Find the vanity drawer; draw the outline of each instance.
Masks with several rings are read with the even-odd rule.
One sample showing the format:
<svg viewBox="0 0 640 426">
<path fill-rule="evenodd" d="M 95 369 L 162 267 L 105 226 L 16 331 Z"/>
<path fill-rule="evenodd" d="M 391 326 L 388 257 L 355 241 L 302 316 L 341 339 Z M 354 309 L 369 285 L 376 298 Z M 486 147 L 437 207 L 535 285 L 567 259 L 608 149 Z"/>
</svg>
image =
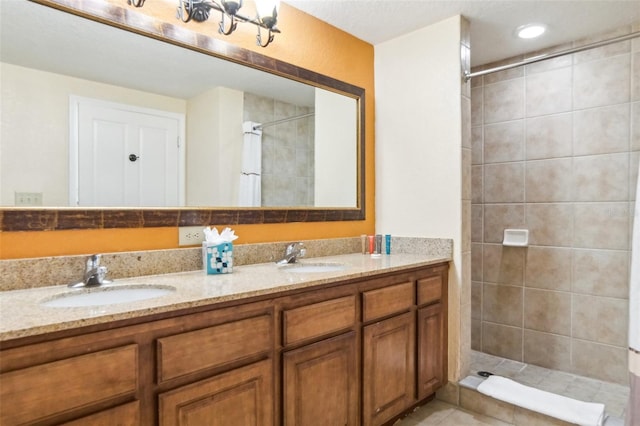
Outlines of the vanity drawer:
<svg viewBox="0 0 640 426">
<path fill-rule="evenodd" d="M 414 303 L 414 288 L 412 280 L 402 283 L 379 289 L 367 291 L 363 293 L 363 321 L 365 322 L 402 312 L 409 310 Z"/>
<path fill-rule="evenodd" d="M 136 392 L 138 384 L 138 345 L 133 344 L 108 350 L 91 353 L 10 372 L 0 375 L 0 400 L 3 401 L 0 419 L 0 424 L 19 424 L 34 423 L 47 417 L 78 408 L 85 407 Z"/>
<path fill-rule="evenodd" d="M 417 305 L 423 305 L 433 303 L 441 299 L 443 286 L 444 275 L 443 272 L 447 270 L 443 267 L 434 270 L 434 275 L 426 276 L 417 280 Z"/>
<path fill-rule="evenodd" d="M 283 345 L 285 346 L 320 337 L 348 329 L 354 326 L 356 319 L 356 300 L 355 296 L 351 295 L 284 311 L 283 314 Z"/>
<path fill-rule="evenodd" d="M 273 336 L 272 315 L 265 314 L 246 319 L 230 322 L 172 336 L 157 339 L 158 373 L 158 382 L 160 383 L 203 370 L 222 366 L 226 364 L 248 362 L 255 360 L 262 355 L 266 357 L 272 348 Z"/>
</svg>

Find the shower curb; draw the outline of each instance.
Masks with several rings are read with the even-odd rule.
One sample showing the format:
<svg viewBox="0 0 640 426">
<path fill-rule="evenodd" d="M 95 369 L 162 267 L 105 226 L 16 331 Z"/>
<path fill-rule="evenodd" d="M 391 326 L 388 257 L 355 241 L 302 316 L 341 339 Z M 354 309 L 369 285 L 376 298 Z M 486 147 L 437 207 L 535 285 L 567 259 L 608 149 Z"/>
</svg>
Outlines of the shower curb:
<svg viewBox="0 0 640 426">
<path fill-rule="evenodd" d="M 538 412 L 532 411 L 507 402 L 490 397 L 477 391 L 477 386 L 485 379 L 475 376 L 467 376 L 458 383 L 458 405 L 465 410 L 491 417 L 516 426 L 547 426 L 569 426 L 575 425 Z M 617 417 L 607 415 L 602 426 L 624 426 L 624 421 Z"/>
</svg>

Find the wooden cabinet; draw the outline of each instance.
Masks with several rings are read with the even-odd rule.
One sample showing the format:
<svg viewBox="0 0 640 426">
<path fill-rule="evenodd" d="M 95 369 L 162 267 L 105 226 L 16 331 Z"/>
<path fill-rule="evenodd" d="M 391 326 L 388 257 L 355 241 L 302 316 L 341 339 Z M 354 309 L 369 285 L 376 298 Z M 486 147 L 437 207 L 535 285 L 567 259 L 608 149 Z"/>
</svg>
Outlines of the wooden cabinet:
<svg viewBox="0 0 640 426">
<path fill-rule="evenodd" d="M 418 310 L 417 316 L 418 320 L 418 384 L 417 394 L 418 399 L 423 399 L 432 394 L 444 384 L 446 372 L 444 368 L 443 350 L 444 342 L 444 319 L 442 316 L 442 305 L 439 303 Z"/>
<path fill-rule="evenodd" d="M 414 401 L 415 377 L 415 315 L 412 311 L 364 327 L 363 338 L 363 425 L 380 425 L 406 410 Z"/>
<path fill-rule="evenodd" d="M 127 398 L 133 398 L 137 390 L 138 382 L 138 345 L 128 345 L 123 347 L 100 351 L 32 366 L 0 374 L 1 425 L 24 424 L 44 422 L 58 415 L 92 406 L 99 408 L 103 404 Z M 22 356 L 29 357 L 29 351 L 23 351 Z"/>
<path fill-rule="evenodd" d="M 351 425 L 355 426 L 359 424 L 359 389 L 357 369 L 356 332 L 348 333 L 283 353 L 283 424 L 292 426 L 297 425 L 313 426 L 338 425 Z"/>
<path fill-rule="evenodd" d="M 282 406 L 282 425 L 359 425 L 359 385 L 357 331 L 357 290 L 355 286 L 347 286 L 304 295 L 300 298 L 286 298 L 282 299 Z"/>
<path fill-rule="evenodd" d="M 273 425 L 273 390 L 272 381 L 273 371 L 270 359 L 233 370 L 159 395 L 159 425 L 164 426 L 174 425 L 187 426 L 202 426 L 244 425 L 267 426 Z"/>
<path fill-rule="evenodd" d="M 417 396 L 419 400 L 426 398 L 446 383 L 447 377 L 447 296 L 446 287 L 448 276 L 448 270 L 446 266 L 438 266 L 427 271 L 426 275 L 417 280 L 417 301 L 418 305 L 417 318 L 417 352 L 418 356 L 417 371 Z"/>
<path fill-rule="evenodd" d="M 447 381 L 447 263 L 428 267 L 385 273 L 370 278 L 356 279 L 287 291 L 280 294 L 174 312 L 98 326 L 3 342 L 0 354 L 0 424 L 132 425 L 355 425 L 378 425 L 390 422 L 429 397 Z"/>
</svg>

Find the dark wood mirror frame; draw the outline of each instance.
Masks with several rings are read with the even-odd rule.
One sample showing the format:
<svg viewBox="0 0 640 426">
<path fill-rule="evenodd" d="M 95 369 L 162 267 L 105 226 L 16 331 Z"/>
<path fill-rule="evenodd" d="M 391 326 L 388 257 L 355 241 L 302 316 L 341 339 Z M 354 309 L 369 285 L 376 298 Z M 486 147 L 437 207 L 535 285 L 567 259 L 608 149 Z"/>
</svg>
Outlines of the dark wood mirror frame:
<svg viewBox="0 0 640 426">
<path fill-rule="evenodd" d="M 365 89 L 332 78 L 228 43 L 214 38 L 186 30 L 182 27 L 150 18 L 142 20 L 126 8 L 88 0 L 70 2 L 65 0 L 30 0 L 35 2 L 86 18 L 189 49 L 346 95 L 356 99 L 359 113 L 358 128 L 358 191 L 356 208 L 280 208 L 276 209 L 260 208 L 122 208 L 118 209 L 90 208 L 0 208 L 0 231 L 29 231 L 85 229 L 197 226 L 201 225 L 268 224 L 299 222 L 350 221 L 365 220 Z"/>
</svg>

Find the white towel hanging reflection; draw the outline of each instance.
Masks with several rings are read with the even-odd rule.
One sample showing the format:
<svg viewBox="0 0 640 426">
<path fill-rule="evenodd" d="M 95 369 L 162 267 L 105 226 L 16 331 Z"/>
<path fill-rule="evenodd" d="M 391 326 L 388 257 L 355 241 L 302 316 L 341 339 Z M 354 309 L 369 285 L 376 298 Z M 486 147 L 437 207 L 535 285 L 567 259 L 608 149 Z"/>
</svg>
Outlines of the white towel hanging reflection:
<svg viewBox="0 0 640 426">
<path fill-rule="evenodd" d="M 248 122 L 243 122 L 243 129 L 244 136 L 243 141 L 243 145 L 242 164 L 240 180 L 239 206 L 244 207 L 259 207 L 261 203 L 261 144 L 262 130 L 253 128 L 260 123 Z"/>
</svg>

